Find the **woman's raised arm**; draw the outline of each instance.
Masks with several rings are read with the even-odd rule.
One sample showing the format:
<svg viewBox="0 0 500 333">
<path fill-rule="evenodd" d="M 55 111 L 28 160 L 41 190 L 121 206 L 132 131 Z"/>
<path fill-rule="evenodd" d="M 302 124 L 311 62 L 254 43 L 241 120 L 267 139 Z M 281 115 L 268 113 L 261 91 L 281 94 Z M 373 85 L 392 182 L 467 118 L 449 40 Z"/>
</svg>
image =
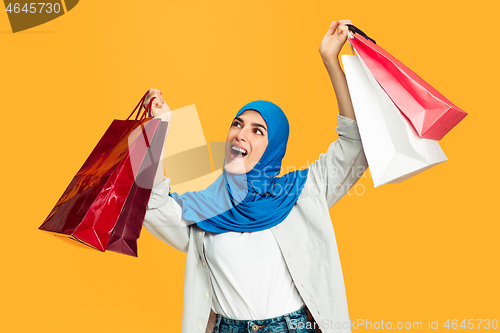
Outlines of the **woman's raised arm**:
<svg viewBox="0 0 500 333">
<path fill-rule="evenodd" d="M 182 218 L 182 211 L 180 206 L 169 195 L 169 187 L 170 179 L 165 177 L 164 168 L 164 142 L 161 155 L 150 198 L 148 203 L 143 225 L 151 234 L 173 247 L 185 253 L 188 249 L 190 228 L 185 223 Z M 155 98 L 152 104 L 152 113 L 155 118 L 159 118 L 163 121 L 169 121 L 165 142 L 171 125 L 172 113 L 168 105 L 163 99 L 161 95 L 161 91 L 156 89 L 150 89 L 148 95 L 144 104 L 148 105 L 151 98 Z"/>
<path fill-rule="evenodd" d="M 333 21 L 320 46 L 320 53 L 330 76 L 337 97 L 339 112 L 336 130 L 339 136 L 337 140 L 331 143 L 326 153 L 321 153 L 317 161 L 309 166 L 308 182 L 304 192 L 323 196 L 327 202 L 328 208 L 332 207 L 341 197 L 345 195 L 364 173 L 368 165 L 365 157 L 359 132 L 345 76 L 340 66 L 338 58 L 341 49 L 347 39 L 348 27 L 344 24 L 351 23 L 349 20 Z"/>
<path fill-rule="evenodd" d="M 347 39 L 348 28 L 345 24 L 351 24 L 351 20 L 342 20 L 332 22 L 319 47 L 319 51 L 329 75 L 336 94 L 340 115 L 356 120 L 353 107 L 344 73 L 339 62 L 339 53 Z"/>
<path fill-rule="evenodd" d="M 156 89 L 150 89 L 147 97 L 145 101 L 144 105 L 148 105 L 151 98 L 155 98 L 153 101 L 151 108 L 152 113 L 155 118 L 159 118 L 163 121 L 169 121 L 169 126 L 168 126 L 164 144 L 162 149 L 162 153 L 154 181 L 153 186 L 155 186 L 164 181 L 165 178 L 164 173 L 164 148 L 168 135 L 171 126 L 172 112 L 170 108 L 165 101 L 164 101 L 160 90 Z"/>
</svg>

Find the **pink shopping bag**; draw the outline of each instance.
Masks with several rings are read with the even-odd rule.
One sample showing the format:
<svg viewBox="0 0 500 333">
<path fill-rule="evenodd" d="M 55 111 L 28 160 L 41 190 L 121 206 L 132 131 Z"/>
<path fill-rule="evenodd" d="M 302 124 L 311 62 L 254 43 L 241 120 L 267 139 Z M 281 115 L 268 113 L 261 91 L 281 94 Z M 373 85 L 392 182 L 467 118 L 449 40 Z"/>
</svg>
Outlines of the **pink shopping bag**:
<svg viewBox="0 0 500 333">
<path fill-rule="evenodd" d="M 354 33 L 349 33 L 349 41 L 377 81 L 401 112 L 408 118 L 420 137 L 436 140 L 440 140 L 468 114 L 460 109 L 410 69 L 379 46 L 356 27 L 349 25 L 349 29 Z"/>
</svg>

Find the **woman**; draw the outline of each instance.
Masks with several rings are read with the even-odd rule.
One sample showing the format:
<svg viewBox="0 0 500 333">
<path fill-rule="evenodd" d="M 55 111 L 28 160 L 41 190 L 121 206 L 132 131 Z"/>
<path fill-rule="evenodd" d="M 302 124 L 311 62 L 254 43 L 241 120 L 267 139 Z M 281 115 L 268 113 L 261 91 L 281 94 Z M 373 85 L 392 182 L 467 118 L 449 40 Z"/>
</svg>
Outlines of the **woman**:
<svg viewBox="0 0 500 333">
<path fill-rule="evenodd" d="M 321 43 L 319 50 L 336 92 L 339 109 L 337 128 L 339 139 L 331 144 L 327 152 L 305 170 L 295 171 L 277 178 L 288 140 L 288 121 L 279 107 L 269 101 L 254 101 L 241 108 L 232 123 L 228 134 L 223 174 L 204 191 L 183 194 L 169 193 L 169 179 L 163 175 L 163 164 L 159 167 L 145 217 L 144 226 L 152 234 L 180 251 L 187 253 L 186 265 L 182 332 L 321 332 L 351 331 L 341 267 L 329 210 L 357 181 L 367 167 L 344 74 L 339 64 L 338 55 L 347 38 L 347 20 L 332 23 Z M 171 112 L 158 90 L 151 90 L 149 98 L 154 97 L 154 115 L 165 120 L 171 118 Z"/>
</svg>

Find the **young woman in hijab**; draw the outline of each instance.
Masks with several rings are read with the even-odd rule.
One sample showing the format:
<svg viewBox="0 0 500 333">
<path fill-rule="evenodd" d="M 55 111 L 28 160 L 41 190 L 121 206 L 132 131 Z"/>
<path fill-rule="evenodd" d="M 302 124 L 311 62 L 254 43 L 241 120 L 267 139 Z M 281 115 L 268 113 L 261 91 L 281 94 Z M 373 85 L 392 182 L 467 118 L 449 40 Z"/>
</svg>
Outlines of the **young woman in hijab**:
<svg viewBox="0 0 500 333">
<path fill-rule="evenodd" d="M 146 212 L 144 227 L 153 235 L 175 248 L 187 254 L 185 276 L 182 332 L 260 332 L 350 332 L 350 326 L 342 271 L 329 209 L 355 184 L 367 166 L 344 74 L 339 64 L 338 55 L 347 38 L 347 20 L 332 23 L 321 43 L 319 50 L 332 82 L 338 100 L 339 110 L 337 129 L 339 137 L 317 161 L 304 170 L 295 171 L 278 178 L 285 153 L 289 130 L 288 120 L 282 110 L 272 102 L 259 100 L 248 103 L 237 112 L 228 132 L 223 174 L 205 190 L 197 192 L 187 192 L 181 195 L 169 191 L 169 179 L 164 176 L 162 163 L 160 164 Z M 171 112 L 158 90 L 151 89 L 149 98 L 155 97 L 153 110 L 155 115 L 165 120 L 171 118 Z"/>
</svg>

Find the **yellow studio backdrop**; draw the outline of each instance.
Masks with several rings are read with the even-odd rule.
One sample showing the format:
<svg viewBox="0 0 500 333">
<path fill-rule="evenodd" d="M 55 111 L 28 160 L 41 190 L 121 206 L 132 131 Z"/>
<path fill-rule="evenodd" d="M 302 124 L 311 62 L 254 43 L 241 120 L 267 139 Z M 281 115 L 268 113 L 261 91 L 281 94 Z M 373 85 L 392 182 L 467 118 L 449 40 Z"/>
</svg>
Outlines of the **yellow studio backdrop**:
<svg viewBox="0 0 500 333">
<path fill-rule="evenodd" d="M 332 20 L 348 19 L 470 115 L 439 142 L 449 160 L 399 184 L 385 185 L 375 189 L 367 173 L 359 182 L 356 193 L 352 190 L 330 210 L 338 241 L 351 319 L 373 322 L 423 322 L 422 330 L 428 330 L 428 322 L 439 320 L 439 330 L 455 330 L 442 327 L 447 319 L 500 319 L 499 291 L 498 158 L 497 134 L 500 121 L 498 102 L 498 48 L 493 41 L 499 32 L 494 2 L 481 0 L 463 5 L 452 0 L 407 2 L 395 1 L 250 1 L 82 0 L 68 13 L 42 25 L 13 34 L 5 10 L 0 15 L 1 63 L 2 152 L 1 249 L 2 255 L 0 332 L 180 332 L 185 255 L 167 246 L 144 230 L 139 241 L 139 258 L 109 252 L 103 253 L 71 246 L 38 229 L 113 119 L 125 119 L 147 88 L 159 88 L 172 110 L 195 103 L 207 141 L 224 141 L 232 117 L 244 104 L 257 99 L 271 100 L 284 110 L 292 127 L 284 166 L 304 167 L 316 160 L 337 137 L 335 130 L 338 111 L 334 92 L 319 54 L 318 47 Z M 355 330 L 370 330 L 361 324 Z M 342 54 L 351 53 L 346 45 Z"/>
</svg>

